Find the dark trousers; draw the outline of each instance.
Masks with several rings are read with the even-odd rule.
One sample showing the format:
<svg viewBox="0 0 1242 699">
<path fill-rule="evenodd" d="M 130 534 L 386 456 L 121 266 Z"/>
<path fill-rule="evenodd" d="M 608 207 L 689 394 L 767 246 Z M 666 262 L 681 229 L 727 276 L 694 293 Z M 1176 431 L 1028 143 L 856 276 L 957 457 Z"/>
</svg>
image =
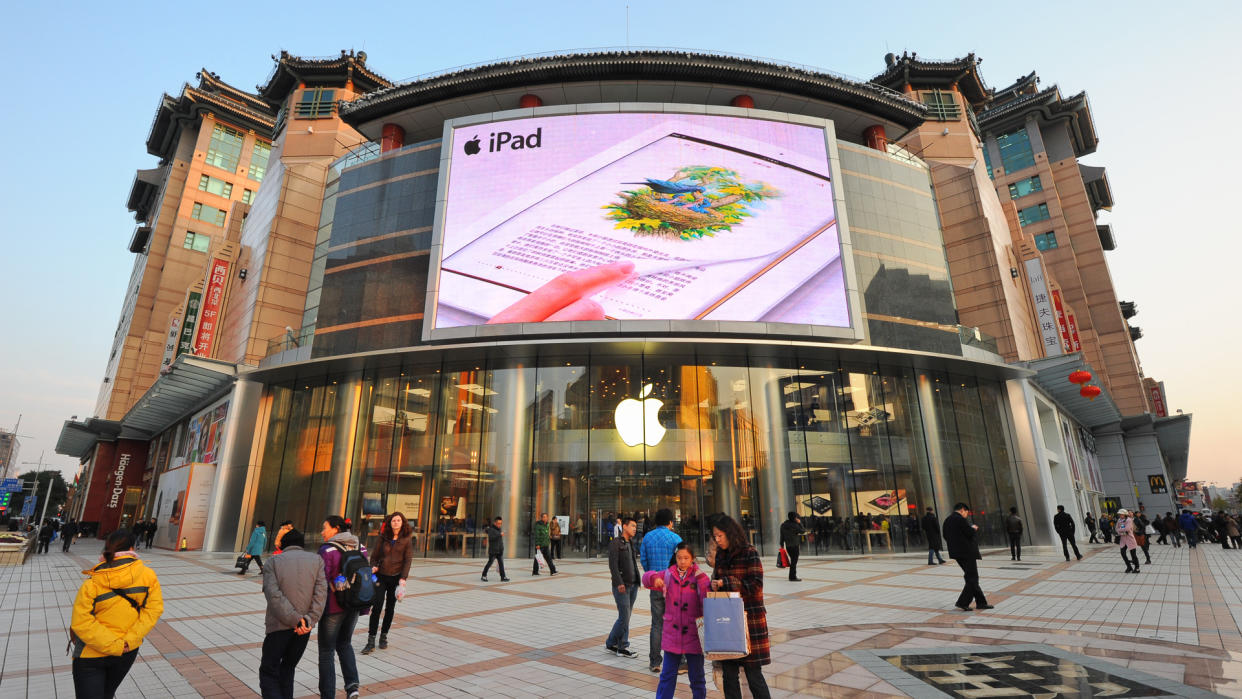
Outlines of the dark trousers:
<svg viewBox="0 0 1242 699">
<path fill-rule="evenodd" d="M 743 663 L 736 661 L 722 661 L 720 665 L 723 673 L 723 693 L 726 699 L 738 699 L 742 698 L 739 679 L 739 671 L 744 669 L 751 695 L 756 699 L 770 699 L 770 693 L 762 672 L 762 665 L 755 663 Z"/>
<path fill-rule="evenodd" d="M 369 636 L 375 636 L 380 623 L 380 613 L 383 612 L 383 619 L 382 632 L 385 636 L 390 630 L 395 612 L 396 600 L 396 591 L 400 581 L 399 576 L 377 575 L 378 581 L 377 592 L 384 594 L 371 609 L 369 624 Z"/>
<path fill-rule="evenodd" d="M 549 560 L 563 558 L 562 549 L 562 539 L 558 538 L 553 538 L 550 543 L 550 549 L 551 555 Z"/>
<path fill-rule="evenodd" d="M 1198 541 L 1197 530 L 1184 530 L 1187 541 L 1190 548 L 1196 548 Z"/>
<path fill-rule="evenodd" d="M 134 649 L 120 656 L 111 656 L 96 658 L 74 658 L 72 664 L 72 673 L 76 699 L 112 699 L 135 661 L 139 649 Z"/>
<path fill-rule="evenodd" d="M 1009 545 L 1011 554 L 1011 559 L 1021 561 L 1021 533 L 1008 532 Z"/>
<path fill-rule="evenodd" d="M 656 699 L 674 699 L 680 665 L 685 660 L 688 670 L 688 678 L 692 694 L 692 699 L 706 699 L 706 687 L 704 669 L 704 656 L 700 654 L 679 654 L 666 651 L 663 655 L 662 668 L 656 694 Z"/>
<path fill-rule="evenodd" d="M 797 579 L 796 567 L 800 552 L 799 547 L 787 547 L 786 550 L 789 561 L 789 580 L 793 580 Z"/>
<path fill-rule="evenodd" d="M 322 699 L 335 699 L 336 673 L 334 654 L 340 661 L 346 692 L 358 688 L 360 683 L 352 641 L 352 636 L 359 614 L 356 610 L 332 614 L 326 614 L 321 618 L 318 628 L 318 652 L 319 688 Z"/>
<path fill-rule="evenodd" d="M 536 551 L 543 551 L 545 560 L 550 573 L 555 574 L 557 571 L 550 551 L 542 547 L 536 547 Z M 532 555 L 532 574 L 536 575 L 540 573 L 538 559 Z"/>
<path fill-rule="evenodd" d="M 1077 559 L 1081 559 L 1082 557 L 1076 545 L 1076 542 L 1072 534 L 1059 534 L 1063 549 L 1063 553 L 1067 561 L 1070 560 L 1069 550 L 1071 546 Z"/>
<path fill-rule="evenodd" d="M 965 583 L 963 590 L 955 605 L 959 607 L 968 607 L 973 599 L 977 606 L 988 604 L 979 583 L 979 576 L 976 559 L 954 559 L 963 571 Z"/>
<path fill-rule="evenodd" d="M 1090 535 L 1088 543 L 1099 543 L 1099 539 L 1097 538 L 1097 534 L 1095 529 L 1088 529 Z"/>
<path fill-rule="evenodd" d="M 1233 544 L 1235 549 L 1242 549 L 1242 536 L 1230 536 L 1229 538 Z"/>
<path fill-rule="evenodd" d="M 148 532 L 145 537 L 145 544 L 148 549 L 152 547 L 154 537 L 155 533 L 153 532 Z"/>
<path fill-rule="evenodd" d="M 649 663 L 652 668 L 661 665 L 661 656 L 663 621 L 665 610 L 665 598 L 663 592 L 652 589 L 649 594 L 651 621 L 649 633 Z M 676 680 L 676 669 L 674 669 L 674 683 Z"/>
<path fill-rule="evenodd" d="M 1139 563 L 1137 557 L 1137 550 L 1123 547 L 1120 550 L 1121 556 L 1126 565 L 1127 571 L 1132 570 L 1139 570 Z"/>
<path fill-rule="evenodd" d="M 50 539 L 46 539 L 40 538 L 38 541 L 37 553 L 47 553 L 49 549 Z"/>
<path fill-rule="evenodd" d="M 74 536 L 66 536 L 62 538 L 62 551 L 68 552 L 73 541 Z"/>
<path fill-rule="evenodd" d="M 243 575 L 247 572 L 249 567 L 252 562 L 257 564 L 261 574 L 263 570 L 263 563 L 260 555 L 253 555 L 245 560 L 244 564 L 238 573 Z"/>
<path fill-rule="evenodd" d="M 310 639 L 310 634 L 297 635 L 292 628 L 268 633 L 263 640 L 261 662 L 259 670 L 259 686 L 263 699 L 293 699 L 295 695 L 294 690 L 294 678 L 297 664 L 301 659 Z"/>
<path fill-rule="evenodd" d="M 1150 565 L 1151 563 L 1149 551 L 1150 540 L 1146 538 L 1141 546 L 1145 559 L 1145 563 Z"/>
<path fill-rule="evenodd" d="M 502 579 L 507 577 L 505 573 L 502 554 L 490 554 L 481 576 L 486 577 L 493 562 L 497 564 L 498 571 Z"/>
<path fill-rule="evenodd" d="M 931 565 L 933 564 L 933 558 L 938 559 L 940 564 L 945 562 L 943 558 L 940 553 L 939 549 L 929 547 L 928 552 L 928 564 Z"/>
</svg>

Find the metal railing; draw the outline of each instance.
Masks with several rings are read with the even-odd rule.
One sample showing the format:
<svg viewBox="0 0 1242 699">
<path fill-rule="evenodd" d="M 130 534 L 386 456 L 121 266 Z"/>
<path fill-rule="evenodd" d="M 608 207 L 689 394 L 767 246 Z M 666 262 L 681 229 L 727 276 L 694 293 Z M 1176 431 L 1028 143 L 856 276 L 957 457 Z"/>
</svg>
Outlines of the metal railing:
<svg viewBox="0 0 1242 699">
<path fill-rule="evenodd" d="M 988 334 L 983 332 L 977 327 L 958 325 L 958 332 L 961 343 L 964 346 L 974 347 L 988 351 L 994 354 L 999 354 L 999 346 L 996 338 Z"/>
<path fill-rule="evenodd" d="M 297 331 L 287 331 L 279 337 L 269 340 L 265 357 L 271 356 L 287 350 L 309 346 L 313 338 L 315 326 L 311 325 L 304 327 Z"/>
</svg>

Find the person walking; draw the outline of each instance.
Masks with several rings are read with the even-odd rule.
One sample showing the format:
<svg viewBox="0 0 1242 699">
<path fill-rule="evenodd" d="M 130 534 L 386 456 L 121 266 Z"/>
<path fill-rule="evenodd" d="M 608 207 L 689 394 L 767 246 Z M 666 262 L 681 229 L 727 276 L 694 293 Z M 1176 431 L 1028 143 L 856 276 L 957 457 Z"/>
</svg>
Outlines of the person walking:
<svg viewBox="0 0 1242 699">
<path fill-rule="evenodd" d="M 741 526 L 729 516 L 720 514 L 713 525 L 712 533 L 717 549 L 711 584 L 714 591 L 739 592 L 743 600 L 750 644 L 750 653 L 741 659 L 716 662 L 723 676 L 723 681 L 718 683 L 727 699 L 741 699 L 739 676 L 744 670 L 751 695 L 757 699 L 769 699 L 770 693 L 761 667 L 770 663 L 770 643 L 763 594 L 763 570 L 761 560 Z"/>
<path fill-rule="evenodd" d="M 710 578 L 697 567 L 693 550 L 687 543 L 676 544 L 674 562 L 665 570 L 648 569 L 642 576 L 642 584 L 653 593 L 660 592 L 662 601 L 661 627 L 666 627 L 670 633 L 659 636 L 658 650 L 663 650 L 663 660 L 656 695 L 656 699 L 670 699 L 674 697 L 680 667 L 684 662 L 687 668 L 693 699 L 705 699 L 706 693 L 703 650 L 697 632 L 697 619 L 703 616 L 703 600 L 711 586 Z M 656 533 L 660 529 L 661 511 L 656 514 Z M 644 552 L 650 535 L 643 539 Z M 653 608 L 653 623 L 656 616 Z"/>
<path fill-rule="evenodd" d="M 928 507 L 921 521 L 920 525 L 926 539 L 928 548 L 928 565 L 941 565 L 947 563 L 941 555 L 942 541 L 940 524 L 935 514 L 934 508 Z M 933 562 L 933 558 L 938 559 L 939 563 Z"/>
<path fill-rule="evenodd" d="M 551 545 L 549 518 L 548 513 L 541 513 L 539 520 L 532 526 L 532 536 L 534 547 L 534 551 L 532 555 L 532 575 L 540 575 L 539 554 L 541 553 L 551 575 L 555 576 L 557 572 L 551 553 Z"/>
<path fill-rule="evenodd" d="M 155 517 L 151 517 L 148 521 L 144 531 L 145 539 L 145 544 L 148 549 L 152 547 L 154 538 L 158 528 L 158 523 Z"/>
<path fill-rule="evenodd" d="M 1016 507 L 1011 507 L 1006 522 L 1006 529 L 1008 537 L 1011 555 L 1011 560 L 1017 561 L 1021 561 L 1021 540 L 1023 532 L 1023 521 L 1018 515 L 1018 511 Z"/>
<path fill-rule="evenodd" d="M 1164 529 L 1174 548 L 1181 548 L 1182 534 L 1179 521 L 1174 516 L 1172 512 L 1166 512 L 1163 523 Z"/>
<path fill-rule="evenodd" d="M 373 573 L 377 576 L 376 603 L 370 613 L 368 638 L 361 654 L 370 654 L 376 647 L 376 635 L 379 630 L 378 649 L 383 650 L 388 647 L 387 636 L 392 626 L 396 603 L 405 596 L 405 588 L 413 558 L 413 529 L 401 511 L 388 514 L 381 528 L 380 539 L 370 557 Z M 380 628 L 380 613 L 383 612 L 383 622 Z"/>
<path fill-rule="evenodd" d="M 787 520 L 780 527 L 780 546 L 784 547 L 788 556 L 789 568 L 789 580 L 795 582 L 802 581 L 797 576 L 796 568 L 799 555 L 799 548 L 802 536 L 806 533 L 796 512 L 790 511 L 787 515 Z"/>
<path fill-rule="evenodd" d="M 620 535 L 610 541 L 608 547 L 609 568 L 614 599 L 618 612 L 618 617 L 606 640 L 606 649 L 621 657 L 634 658 L 638 655 L 629 649 L 629 633 L 630 619 L 637 596 L 640 579 L 638 572 L 639 556 L 633 541 L 637 531 L 637 523 L 633 517 L 623 517 L 618 520 L 621 526 Z"/>
<path fill-rule="evenodd" d="M 550 539 L 549 560 L 563 558 L 562 549 L 562 529 L 559 520 L 554 515 L 549 522 L 549 535 Z"/>
<path fill-rule="evenodd" d="M 1224 515 L 1226 523 L 1226 534 L 1232 542 L 1234 549 L 1242 549 L 1242 531 L 1239 526 L 1238 519 L 1232 515 Z"/>
<path fill-rule="evenodd" d="M 54 530 L 50 521 L 45 519 L 37 534 L 38 543 L 37 554 L 47 553 L 54 533 Z"/>
<path fill-rule="evenodd" d="M 1144 513 L 1141 512 L 1133 518 L 1135 538 L 1139 547 L 1143 552 L 1145 560 L 1145 564 L 1151 565 L 1151 561 L 1149 552 L 1151 531 L 1150 530 L 1150 523 Z"/>
<path fill-rule="evenodd" d="M 1189 548 L 1193 549 L 1197 547 L 1199 524 L 1195 517 L 1189 511 L 1184 509 L 1179 519 L 1179 526 L 1181 530 L 1185 535 Z"/>
<path fill-rule="evenodd" d="M 133 551 L 134 537 L 131 531 L 122 528 L 108 535 L 99 564 L 82 572 L 88 576 L 78 590 L 71 616 L 72 675 L 77 699 L 111 699 L 131 668 L 145 637 L 157 623 L 163 611 L 163 600 L 157 575 Z"/>
<path fill-rule="evenodd" d="M 1108 544 L 1112 543 L 1112 525 L 1107 515 L 1103 513 L 1099 517 L 1098 523 L 1099 521 L 1100 534 L 1103 540 L 1103 543 Z"/>
<path fill-rule="evenodd" d="M 584 535 L 585 529 L 585 524 L 583 516 L 578 514 L 572 526 L 573 530 L 573 540 L 572 544 L 575 550 L 580 551 L 585 551 L 585 539 Z"/>
<path fill-rule="evenodd" d="M 1086 543 L 1101 543 L 1097 537 L 1097 525 L 1096 520 L 1090 512 L 1087 512 L 1084 518 L 1084 523 L 1089 533 L 1089 541 Z"/>
<path fill-rule="evenodd" d="M 144 543 L 145 539 L 145 534 L 146 524 L 145 520 L 138 519 L 130 529 L 135 538 L 135 550 L 140 550 Z"/>
<path fill-rule="evenodd" d="M 262 554 L 266 545 L 267 538 L 267 534 L 264 521 L 261 520 L 257 522 L 244 551 L 246 558 L 243 565 L 238 572 L 239 575 L 246 575 L 251 562 L 256 562 L 262 575 L 263 567 Z"/>
<path fill-rule="evenodd" d="M 1225 513 L 1222 509 L 1214 517 L 1212 521 L 1212 527 L 1214 528 L 1217 538 L 1221 544 L 1223 549 L 1228 550 L 1231 548 L 1227 532 L 1227 522 Z"/>
<path fill-rule="evenodd" d="M 954 512 L 945 519 L 943 526 L 943 536 L 947 546 L 950 558 L 954 560 L 963 571 L 965 585 L 955 604 L 956 608 L 962 611 L 970 611 L 970 604 L 973 598 L 976 610 L 984 610 L 991 609 L 980 586 L 977 562 L 981 557 L 976 538 L 978 526 L 969 521 L 970 510 L 967 504 L 959 502 L 954 507 Z"/>
<path fill-rule="evenodd" d="M 643 570 L 647 573 L 667 571 L 673 562 L 674 553 L 682 542 L 682 537 L 673 530 L 673 513 L 671 509 L 664 508 L 656 511 L 653 529 L 643 538 L 640 548 L 640 562 Z M 650 591 L 651 624 L 649 634 L 649 669 L 653 672 L 661 672 L 661 660 L 662 638 L 666 600 L 663 589 L 643 583 Z"/>
<path fill-rule="evenodd" d="M 262 699 L 293 699 L 295 670 L 308 644 L 310 633 L 324 612 L 328 594 L 323 558 L 304 549 L 305 537 L 299 530 L 284 530 L 282 556 L 270 558 L 263 572 L 263 590 L 266 600 L 265 633 L 259 670 L 259 683 Z"/>
<path fill-rule="evenodd" d="M 339 659 L 348 699 L 355 699 L 359 696 L 360 682 L 352 642 L 352 635 L 361 611 L 343 607 L 337 594 L 328 594 L 324 615 L 320 619 L 318 629 L 318 652 L 319 686 L 321 699 L 334 699 L 336 687 L 336 672 L 334 656 Z M 342 558 L 350 552 L 359 551 L 366 558 L 367 550 L 350 531 L 350 524 L 338 515 L 331 515 L 324 520 L 321 532 L 323 543 L 319 548 L 318 552 L 323 561 L 325 578 L 330 587 L 338 575 L 342 574 Z"/>
<path fill-rule="evenodd" d="M 1126 566 L 1126 573 L 1140 573 L 1136 550 L 1138 546 L 1135 536 L 1135 525 L 1128 510 L 1123 508 L 1117 511 L 1118 520 L 1115 526 L 1116 533 L 1122 559 Z"/>
<path fill-rule="evenodd" d="M 481 581 L 488 582 L 487 574 L 493 562 L 497 564 L 498 571 L 500 575 L 501 583 L 510 581 L 506 576 L 503 563 L 504 545 L 502 526 L 503 522 L 502 518 L 497 516 L 484 529 L 488 542 L 488 559 L 481 575 Z"/>
<path fill-rule="evenodd" d="M 1058 504 L 1057 513 L 1053 519 L 1054 529 L 1057 533 L 1061 541 L 1064 555 L 1066 561 L 1070 560 L 1069 549 L 1072 545 L 1076 560 L 1082 560 L 1082 556 L 1076 544 L 1075 537 L 1075 523 L 1073 517 L 1066 512 L 1064 506 Z"/>
<path fill-rule="evenodd" d="M 62 552 L 68 552 L 79 530 L 76 520 L 71 519 L 62 530 L 61 534 L 62 538 Z"/>
</svg>

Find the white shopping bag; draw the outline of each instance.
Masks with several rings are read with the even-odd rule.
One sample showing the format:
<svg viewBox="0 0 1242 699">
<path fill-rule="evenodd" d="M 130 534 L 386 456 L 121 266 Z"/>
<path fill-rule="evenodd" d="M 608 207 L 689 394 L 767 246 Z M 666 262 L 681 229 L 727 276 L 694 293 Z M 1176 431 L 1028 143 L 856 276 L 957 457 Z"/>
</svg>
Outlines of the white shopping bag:
<svg viewBox="0 0 1242 699">
<path fill-rule="evenodd" d="M 539 566 L 547 567 L 547 563 L 541 548 L 536 550 L 535 556 L 535 560 Z"/>
</svg>

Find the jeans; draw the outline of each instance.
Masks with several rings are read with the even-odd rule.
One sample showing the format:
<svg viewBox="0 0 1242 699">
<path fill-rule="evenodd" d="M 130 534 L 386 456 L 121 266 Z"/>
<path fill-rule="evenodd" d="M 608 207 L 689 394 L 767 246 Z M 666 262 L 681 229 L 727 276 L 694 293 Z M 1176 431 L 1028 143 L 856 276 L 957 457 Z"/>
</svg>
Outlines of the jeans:
<svg viewBox="0 0 1242 699">
<path fill-rule="evenodd" d="M 987 606 L 987 601 L 979 584 L 979 576 L 976 559 L 955 559 L 959 567 L 963 570 L 965 583 L 963 590 L 956 603 L 956 607 L 967 608 L 973 600 L 977 606 Z"/>
<path fill-rule="evenodd" d="M 683 659 L 688 663 L 688 678 L 691 688 L 693 699 L 706 699 L 706 687 L 704 669 L 704 656 L 700 654 L 678 654 L 664 651 L 662 668 L 656 694 L 656 699 L 673 699 L 676 689 L 679 666 Z"/>
<path fill-rule="evenodd" d="M 536 547 L 536 551 L 543 551 L 545 561 L 550 572 L 554 575 L 557 571 L 551 553 L 547 548 L 541 547 Z M 539 567 L 538 559 L 532 555 L 532 574 L 535 575 L 539 574 Z"/>
<path fill-rule="evenodd" d="M 945 562 L 938 549 L 929 547 L 928 554 L 928 563 L 929 565 L 933 564 L 933 559 L 938 559 L 939 563 L 943 563 Z"/>
<path fill-rule="evenodd" d="M 505 573 L 502 554 L 491 554 L 482 572 L 482 577 L 486 577 L 493 562 L 496 562 L 499 573 L 503 580 L 507 577 Z"/>
<path fill-rule="evenodd" d="M 297 665 L 302 657 L 310 638 L 309 634 L 298 635 L 291 628 L 272 632 L 266 635 L 263 641 L 261 662 L 259 670 L 259 686 L 263 699 L 294 699 L 294 678 Z"/>
<path fill-rule="evenodd" d="M 1008 538 L 1011 555 L 1011 559 L 1020 561 L 1021 553 L 1021 533 L 1008 532 Z"/>
<path fill-rule="evenodd" d="M 323 615 L 318 626 L 318 645 L 319 691 L 322 699 L 335 699 L 336 677 L 334 654 L 339 658 L 346 691 L 356 689 L 360 684 L 354 651 L 352 645 L 352 636 L 359 614 L 356 610 Z"/>
<path fill-rule="evenodd" d="M 739 679 L 739 671 L 744 669 L 751 695 L 756 699 L 770 699 L 770 693 L 762 673 L 762 665 L 755 663 L 743 663 L 736 661 L 722 661 L 717 664 L 721 667 L 723 677 L 722 688 L 725 699 L 741 699 L 741 693 Z"/>
<path fill-rule="evenodd" d="M 1185 530 L 1185 534 L 1187 539 L 1187 542 L 1190 548 L 1196 548 L 1198 540 L 1197 534 L 1197 530 Z"/>
<path fill-rule="evenodd" d="M 397 602 L 396 591 L 400 581 L 399 576 L 377 575 L 378 580 L 377 589 L 377 595 L 382 592 L 384 596 L 379 598 L 377 603 L 372 607 L 369 622 L 369 636 L 375 636 L 380 623 L 380 612 L 383 611 L 383 620 L 382 633 L 386 636 L 391 627 Z"/>
<path fill-rule="evenodd" d="M 1063 549 L 1063 553 L 1067 561 L 1070 559 L 1069 554 L 1069 549 L 1072 545 L 1075 556 L 1080 560 L 1082 557 L 1076 545 L 1076 543 L 1072 534 L 1060 534 L 1061 541 Z"/>
<path fill-rule="evenodd" d="M 793 580 L 797 579 L 796 569 L 800 551 L 798 547 L 787 548 L 786 550 L 789 560 L 789 580 L 793 581 Z"/>
<path fill-rule="evenodd" d="M 118 656 L 111 656 L 95 658 L 74 658 L 72 662 L 72 675 L 77 699 L 112 699 L 136 659 L 138 648 Z"/>
<path fill-rule="evenodd" d="M 613 592 L 614 599 L 618 612 L 618 617 L 606 640 L 606 646 L 612 648 L 620 650 L 628 648 L 629 644 L 629 634 L 630 618 L 637 598 L 639 586 L 636 581 L 625 585 L 625 592 L 621 592 L 614 587 Z"/>
<path fill-rule="evenodd" d="M 661 664 L 661 653 L 663 622 L 663 618 L 665 611 L 665 598 L 663 592 L 652 589 L 650 593 L 650 604 L 651 624 L 649 634 L 649 656 L 650 666 L 654 667 Z"/>
</svg>

